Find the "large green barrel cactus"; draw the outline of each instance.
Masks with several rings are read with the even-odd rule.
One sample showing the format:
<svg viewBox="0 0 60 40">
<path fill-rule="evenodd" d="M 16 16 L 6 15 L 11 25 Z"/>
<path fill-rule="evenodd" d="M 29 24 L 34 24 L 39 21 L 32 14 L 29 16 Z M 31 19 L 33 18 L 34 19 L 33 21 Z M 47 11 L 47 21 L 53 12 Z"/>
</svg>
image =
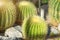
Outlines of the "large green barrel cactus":
<svg viewBox="0 0 60 40">
<path fill-rule="evenodd" d="M 49 10 L 48 8 L 49 12 L 48 12 L 50 16 L 54 18 L 56 21 L 56 22 L 60 23 L 60 1 L 58 0 L 49 0 Z"/>
<path fill-rule="evenodd" d="M 16 10 L 14 4 L 12 2 L 0 1 L 0 31 L 4 30 L 9 27 L 13 25 L 16 19 Z"/>
<path fill-rule="evenodd" d="M 45 40 L 45 38 L 48 32 L 48 30 L 47 23 L 44 21 L 45 20 L 38 16 L 32 16 L 28 18 L 23 21 L 22 30 L 23 35 L 26 40 L 28 39 L 29 40 Z"/>
<path fill-rule="evenodd" d="M 23 22 L 24 19 L 30 16 L 37 15 L 37 10 L 34 4 L 28 1 L 22 1 L 18 3 L 17 2 L 17 7 L 19 14 L 18 12 L 17 22 L 19 25 L 22 21 Z"/>
</svg>

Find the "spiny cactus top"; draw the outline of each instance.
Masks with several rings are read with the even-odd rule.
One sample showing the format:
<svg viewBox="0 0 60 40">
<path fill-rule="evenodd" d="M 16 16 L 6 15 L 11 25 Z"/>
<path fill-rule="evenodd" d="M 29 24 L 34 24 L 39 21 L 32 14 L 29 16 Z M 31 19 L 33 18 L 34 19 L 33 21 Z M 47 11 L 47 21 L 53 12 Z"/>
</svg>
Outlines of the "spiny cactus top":
<svg viewBox="0 0 60 40">
<path fill-rule="evenodd" d="M 44 20 L 45 19 L 40 18 L 42 17 L 36 16 L 32 16 L 24 20 L 22 27 L 23 34 L 24 38 L 34 39 L 38 38 L 42 38 L 46 37 L 47 33 L 48 33 L 48 29 L 47 24 Z"/>
</svg>

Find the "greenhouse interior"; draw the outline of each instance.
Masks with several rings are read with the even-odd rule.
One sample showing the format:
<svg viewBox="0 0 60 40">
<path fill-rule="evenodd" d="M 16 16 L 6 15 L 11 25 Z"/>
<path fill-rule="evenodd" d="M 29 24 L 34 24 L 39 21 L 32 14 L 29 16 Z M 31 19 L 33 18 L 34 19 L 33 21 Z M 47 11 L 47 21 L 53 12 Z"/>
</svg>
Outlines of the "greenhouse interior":
<svg viewBox="0 0 60 40">
<path fill-rule="evenodd" d="M 60 40 L 60 13 L 59 15 L 60 11 L 60 0 L 0 0 L 0 40 Z M 5 15 L 2 15 L 3 14 Z"/>
</svg>

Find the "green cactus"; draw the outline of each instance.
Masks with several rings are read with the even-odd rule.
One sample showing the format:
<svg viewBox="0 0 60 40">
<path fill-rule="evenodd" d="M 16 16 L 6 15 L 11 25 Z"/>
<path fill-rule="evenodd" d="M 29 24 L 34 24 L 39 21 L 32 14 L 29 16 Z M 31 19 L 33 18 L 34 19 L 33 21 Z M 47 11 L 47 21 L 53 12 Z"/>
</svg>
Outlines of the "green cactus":
<svg viewBox="0 0 60 40">
<path fill-rule="evenodd" d="M 48 12 L 50 16 L 54 18 L 56 21 L 60 23 L 60 1 L 58 0 L 52 0 L 54 1 L 50 0 L 49 1 L 49 10 L 48 11 L 50 12 Z"/>
<path fill-rule="evenodd" d="M 38 16 L 32 16 L 28 18 L 26 18 L 23 22 L 22 29 L 24 38 L 26 38 L 32 40 L 41 40 L 45 39 L 46 36 L 48 32 L 48 30 L 47 23 L 44 21 L 45 20 Z"/>
<path fill-rule="evenodd" d="M 17 2 L 17 7 L 19 14 L 18 12 L 17 23 L 21 24 L 18 22 L 23 22 L 24 19 L 30 16 L 37 15 L 37 10 L 34 4 L 28 1 L 22 1 L 18 3 Z"/>
<path fill-rule="evenodd" d="M 0 1 L 0 31 L 4 30 L 9 27 L 11 26 L 15 23 L 16 19 L 16 10 L 15 6 L 12 2 Z"/>
</svg>

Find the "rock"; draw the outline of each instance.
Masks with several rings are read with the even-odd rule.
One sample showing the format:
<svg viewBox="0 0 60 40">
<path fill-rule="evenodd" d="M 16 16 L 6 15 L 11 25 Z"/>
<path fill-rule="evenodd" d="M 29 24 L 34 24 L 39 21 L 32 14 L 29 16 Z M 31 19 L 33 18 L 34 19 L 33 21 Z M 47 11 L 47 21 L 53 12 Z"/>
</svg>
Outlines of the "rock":
<svg viewBox="0 0 60 40">
<path fill-rule="evenodd" d="M 57 28 L 51 27 L 51 32 L 55 34 L 55 35 L 60 33 L 59 32 L 57 29 Z"/>
<path fill-rule="evenodd" d="M 0 40 L 24 40 L 21 38 L 10 37 L 0 36 Z"/>
<path fill-rule="evenodd" d="M 22 30 L 20 26 L 14 26 L 16 27 L 12 27 L 6 30 L 5 33 L 6 38 L 7 37 L 11 37 L 22 38 L 22 34 L 21 30 Z"/>
<path fill-rule="evenodd" d="M 59 22 L 58 29 L 60 32 L 60 24 Z"/>
<path fill-rule="evenodd" d="M 3 36 L 0 36 L 0 40 L 15 40 L 15 38 L 11 38 Z"/>
</svg>

